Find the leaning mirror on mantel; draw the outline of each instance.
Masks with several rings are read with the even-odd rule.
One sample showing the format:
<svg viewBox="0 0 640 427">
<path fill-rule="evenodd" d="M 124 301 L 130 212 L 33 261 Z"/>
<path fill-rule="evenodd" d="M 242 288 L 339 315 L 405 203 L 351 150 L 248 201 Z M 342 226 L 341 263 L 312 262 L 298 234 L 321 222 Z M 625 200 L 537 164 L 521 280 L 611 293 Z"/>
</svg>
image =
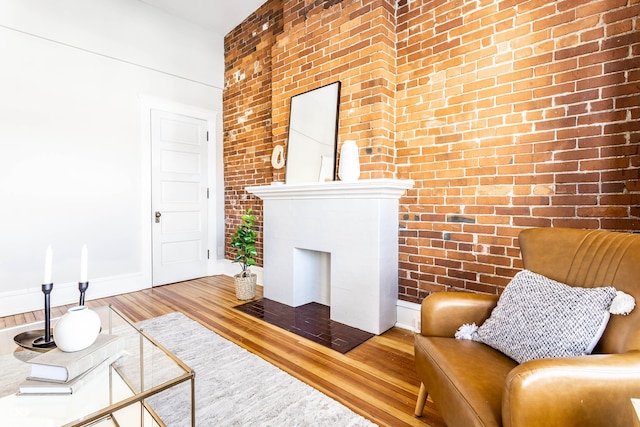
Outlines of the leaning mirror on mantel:
<svg viewBox="0 0 640 427">
<path fill-rule="evenodd" d="M 285 179 L 287 184 L 298 184 L 331 181 L 335 180 L 338 120 L 340 89 L 341 83 L 338 81 L 292 97 L 290 107 L 289 130 L 289 137 L 287 147 L 286 174 Z"/>
</svg>

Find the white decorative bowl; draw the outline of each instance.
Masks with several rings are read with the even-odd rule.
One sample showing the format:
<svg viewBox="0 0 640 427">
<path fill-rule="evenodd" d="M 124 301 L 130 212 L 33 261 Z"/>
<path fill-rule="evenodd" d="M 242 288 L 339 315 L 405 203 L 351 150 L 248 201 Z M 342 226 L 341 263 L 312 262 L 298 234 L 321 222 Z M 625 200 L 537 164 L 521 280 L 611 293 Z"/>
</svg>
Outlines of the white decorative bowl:
<svg viewBox="0 0 640 427">
<path fill-rule="evenodd" d="M 53 334 L 57 348 L 65 352 L 73 352 L 82 350 L 88 347 L 94 343 L 100 332 L 101 326 L 101 322 L 98 314 L 94 311 L 85 306 L 77 306 L 69 309 L 58 321 L 54 327 Z"/>
</svg>

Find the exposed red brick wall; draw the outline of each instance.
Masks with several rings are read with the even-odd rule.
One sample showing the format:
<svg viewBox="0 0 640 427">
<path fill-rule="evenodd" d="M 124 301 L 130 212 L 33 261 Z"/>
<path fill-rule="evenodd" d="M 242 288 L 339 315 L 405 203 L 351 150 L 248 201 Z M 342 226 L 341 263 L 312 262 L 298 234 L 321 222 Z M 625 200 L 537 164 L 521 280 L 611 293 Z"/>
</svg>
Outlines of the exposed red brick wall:
<svg viewBox="0 0 640 427">
<path fill-rule="evenodd" d="M 273 145 L 287 143 L 289 97 L 341 79 L 339 142 L 355 138 L 360 148 L 362 179 L 384 177 L 415 180 L 415 185 L 400 202 L 400 299 L 417 302 L 430 292 L 454 289 L 497 294 L 521 266 L 516 236 L 523 227 L 554 226 L 631 231 L 640 231 L 640 5 L 639 0 L 568 1 L 420 1 L 364 0 L 322 1 L 270 0 L 225 39 L 227 80 L 224 97 L 226 209 L 227 231 L 234 227 L 247 204 L 260 212 L 260 201 L 247 196 L 243 187 L 284 179 L 284 172 L 273 171 L 269 161 Z M 266 15 L 273 21 L 266 33 L 258 31 Z M 232 79 L 237 71 L 245 74 L 241 82 Z"/>
<path fill-rule="evenodd" d="M 241 217 L 249 207 L 257 217 L 259 255 L 257 263 L 262 264 L 262 204 L 260 200 L 244 191 L 246 186 L 265 185 L 273 181 L 273 170 L 271 166 L 272 137 L 271 114 L 271 99 L 272 65 L 271 50 L 277 35 L 282 32 L 282 0 L 270 0 L 261 7 L 225 37 L 225 87 L 223 93 L 223 151 L 225 194 L 225 225 L 226 259 L 233 259 L 234 255 L 228 247 L 230 236 L 241 223 Z"/>
<path fill-rule="evenodd" d="M 400 294 L 403 299 L 417 302 L 430 292 L 452 289 L 497 293 L 521 266 L 516 237 L 521 228 L 541 226 L 640 231 L 640 105 L 640 3 L 623 0 L 589 1 L 402 1 L 398 11 L 398 70 L 396 138 L 398 177 L 415 179 L 417 185 L 402 202 Z"/>
<path fill-rule="evenodd" d="M 395 177 L 395 166 L 394 129 L 396 72 L 395 67 L 395 9 L 392 0 L 361 0 L 363 1 L 321 2 L 284 1 L 284 32 L 278 38 L 273 50 L 273 128 L 274 144 L 286 145 L 288 134 L 288 120 L 291 97 L 336 81 L 341 80 L 341 92 L 338 134 L 338 153 L 342 142 L 348 139 L 356 140 L 361 150 L 361 178 Z"/>
</svg>

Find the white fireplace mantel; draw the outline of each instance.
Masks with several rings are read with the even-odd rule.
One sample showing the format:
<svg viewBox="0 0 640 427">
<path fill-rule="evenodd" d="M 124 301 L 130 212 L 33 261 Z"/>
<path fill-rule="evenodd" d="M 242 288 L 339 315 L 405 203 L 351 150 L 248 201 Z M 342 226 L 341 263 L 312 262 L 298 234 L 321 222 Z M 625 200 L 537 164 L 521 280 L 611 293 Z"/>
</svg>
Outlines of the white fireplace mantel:
<svg viewBox="0 0 640 427">
<path fill-rule="evenodd" d="M 263 199 L 264 212 L 263 242 L 264 250 L 264 297 L 295 307 L 311 302 L 329 305 L 332 320 L 376 334 L 384 332 L 395 324 L 397 315 L 398 271 L 398 231 L 399 199 L 414 183 L 410 180 L 375 179 L 350 182 L 337 181 L 321 183 L 249 187 L 245 190 Z"/>
<path fill-rule="evenodd" d="M 393 199 L 398 200 L 407 189 L 412 188 L 414 184 L 414 180 L 378 179 L 372 179 L 368 180 L 360 180 L 352 182 L 334 181 L 319 183 L 297 184 L 280 184 L 276 185 L 247 187 L 245 191 L 254 194 L 263 200 L 278 199 L 341 199 L 360 198 Z"/>
</svg>

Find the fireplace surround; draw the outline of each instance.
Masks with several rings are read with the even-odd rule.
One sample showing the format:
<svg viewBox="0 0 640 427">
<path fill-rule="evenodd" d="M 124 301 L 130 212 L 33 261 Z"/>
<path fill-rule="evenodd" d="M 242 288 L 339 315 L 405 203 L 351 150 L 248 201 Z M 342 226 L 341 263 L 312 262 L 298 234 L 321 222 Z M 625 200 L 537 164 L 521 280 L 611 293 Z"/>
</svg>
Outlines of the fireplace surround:
<svg viewBox="0 0 640 427">
<path fill-rule="evenodd" d="M 375 334 L 380 334 L 395 325 L 398 285 L 398 233 L 399 199 L 413 184 L 412 180 L 374 179 L 351 182 L 338 181 L 309 184 L 258 186 L 245 189 L 263 200 L 264 224 L 263 234 L 264 254 L 264 297 L 294 307 L 313 302 L 330 306 L 332 320 Z"/>
</svg>

